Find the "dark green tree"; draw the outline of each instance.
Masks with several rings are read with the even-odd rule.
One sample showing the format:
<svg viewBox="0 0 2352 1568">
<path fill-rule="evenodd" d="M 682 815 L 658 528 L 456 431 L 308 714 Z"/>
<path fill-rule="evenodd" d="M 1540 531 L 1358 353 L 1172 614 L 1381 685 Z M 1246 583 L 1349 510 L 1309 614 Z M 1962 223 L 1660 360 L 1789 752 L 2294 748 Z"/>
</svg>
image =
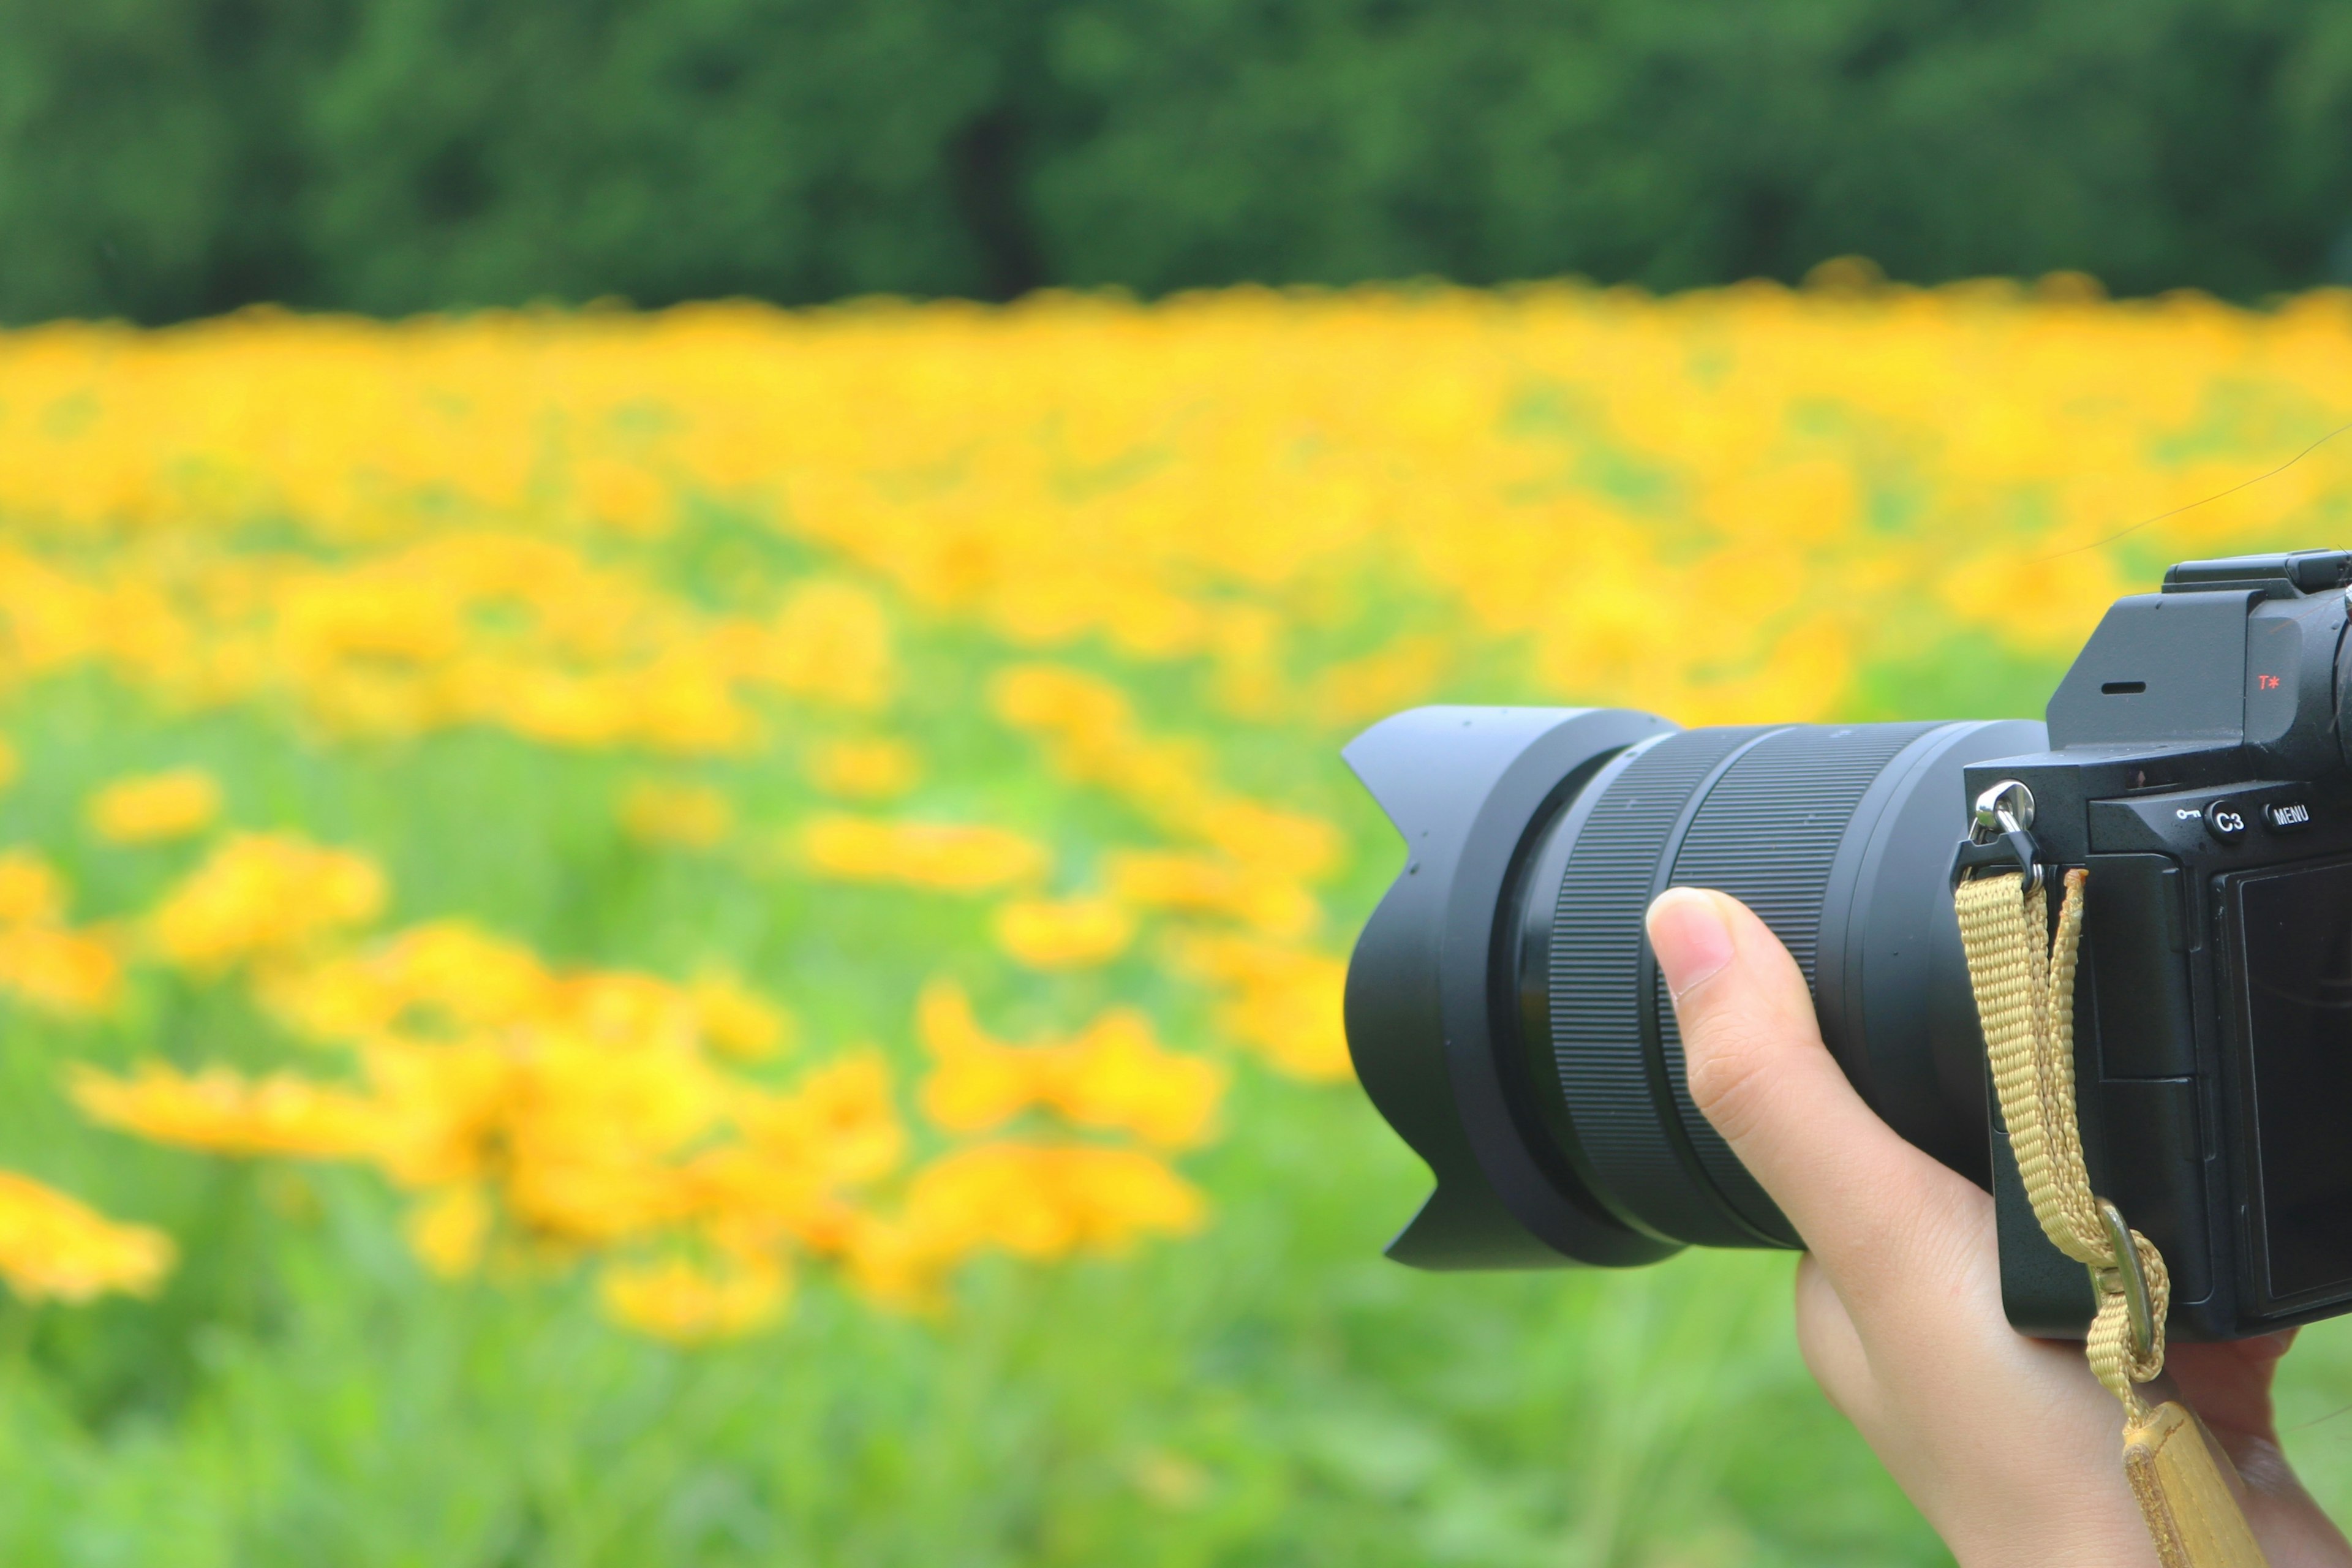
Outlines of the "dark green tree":
<svg viewBox="0 0 2352 1568">
<path fill-rule="evenodd" d="M 1861 252 L 1909 279 L 2083 268 L 2127 293 L 2195 285 L 2242 299 L 2352 276 L 2352 8 L 2304 0 L 0 0 L 0 320 L 105 313 L 156 321 L 259 300 L 381 311 L 619 295 L 642 304 L 737 294 L 795 302 L 876 291 L 1004 298 L 1044 284 L 1171 288 L 1438 275 L 1474 283 L 1573 273 L 1666 288 L 1802 272 L 1827 256 Z"/>
</svg>

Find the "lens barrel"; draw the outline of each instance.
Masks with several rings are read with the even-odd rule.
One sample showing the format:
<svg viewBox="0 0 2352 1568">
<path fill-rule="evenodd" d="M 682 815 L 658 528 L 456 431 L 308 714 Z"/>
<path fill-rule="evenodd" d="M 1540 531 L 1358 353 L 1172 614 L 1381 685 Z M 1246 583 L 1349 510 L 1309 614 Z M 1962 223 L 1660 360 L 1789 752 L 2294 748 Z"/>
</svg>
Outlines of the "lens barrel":
<svg viewBox="0 0 2352 1568">
<path fill-rule="evenodd" d="M 1672 1005 L 1642 928 L 1647 904 L 1671 885 L 1714 887 L 1746 901 L 1786 943 L 1811 986 L 1826 1042 L 1865 1099 L 1906 1137 L 1977 1181 L 1988 1179 L 1984 1079 L 1947 873 L 1967 813 L 1961 770 L 1970 763 L 2043 750 L 2042 725 L 2019 721 L 1676 730 L 1661 719 L 1627 710 L 1428 708 L 1392 716 L 1351 743 L 1347 759 L 1406 837 L 1408 863 L 1360 938 L 1348 979 L 1346 1026 L 1360 1079 L 1384 1116 L 1432 1166 L 1438 1190 L 1389 1249 L 1399 1260 L 1433 1268 L 1642 1263 L 1685 1246 L 1799 1247 L 1801 1239 L 1691 1101 Z"/>
</svg>

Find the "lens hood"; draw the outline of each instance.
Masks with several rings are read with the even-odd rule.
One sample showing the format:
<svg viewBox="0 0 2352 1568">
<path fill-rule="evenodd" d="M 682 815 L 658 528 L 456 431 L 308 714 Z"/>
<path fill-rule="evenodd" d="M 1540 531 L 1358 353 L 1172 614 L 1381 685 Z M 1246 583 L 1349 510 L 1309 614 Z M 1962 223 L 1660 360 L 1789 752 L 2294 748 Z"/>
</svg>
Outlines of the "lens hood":
<svg viewBox="0 0 2352 1568">
<path fill-rule="evenodd" d="M 1437 1188 L 1386 1249 L 1392 1259 L 1428 1269 L 1558 1267 L 1566 1257 L 1613 1267 L 1655 1261 L 1678 1248 L 1619 1223 L 1584 1187 L 1546 1132 L 1517 1022 L 1516 973 L 1506 922 L 1529 842 L 1607 760 L 1634 743 L 1677 730 L 1668 720 L 1632 710 L 1436 706 L 1408 710 L 1370 727 L 1346 748 L 1344 759 L 1406 839 L 1407 863 L 1367 923 L 1348 971 L 1345 1026 L 1357 1075 L 1381 1113 L 1432 1169 Z"/>
</svg>

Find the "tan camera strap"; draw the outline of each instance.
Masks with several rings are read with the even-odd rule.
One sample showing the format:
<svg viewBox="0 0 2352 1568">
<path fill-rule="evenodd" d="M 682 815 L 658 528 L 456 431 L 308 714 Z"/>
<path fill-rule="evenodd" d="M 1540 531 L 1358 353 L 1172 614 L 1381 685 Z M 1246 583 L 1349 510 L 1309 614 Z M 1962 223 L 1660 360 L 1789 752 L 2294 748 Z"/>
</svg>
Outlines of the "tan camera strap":
<svg viewBox="0 0 2352 1568">
<path fill-rule="evenodd" d="M 2174 1401 L 2150 1406 L 2137 1388 L 2162 1372 L 2169 1280 L 2160 1253 L 2091 1188 L 2083 1154 L 2074 1088 L 2074 989 L 2088 873 L 2068 870 L 2054 939 L 2051 937 L 2042 880 L 2011 873 L 1963 879 L 1956 889 L 1956 909 L 2001 1115 L 2033 1212 L 2052 1244 L 2089 1269 L 2098 1307 L 2084 1347 L 2092 1372 L 2123 1403 L 2125 1470 L 2165 1568 L 2262 1568 L 2266 1563 L 2235 1500 L 2223 1458 L 2193 1413 Z"/>
</svg>

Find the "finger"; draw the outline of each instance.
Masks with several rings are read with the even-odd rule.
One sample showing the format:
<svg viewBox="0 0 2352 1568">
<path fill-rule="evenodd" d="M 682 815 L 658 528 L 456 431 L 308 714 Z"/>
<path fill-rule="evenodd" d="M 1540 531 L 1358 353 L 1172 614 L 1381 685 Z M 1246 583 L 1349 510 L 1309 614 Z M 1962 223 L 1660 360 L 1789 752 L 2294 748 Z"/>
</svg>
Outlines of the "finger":
<svg viewBox="0 0 2352 1568">
<path fill-rule="evenodd" d="M 1895 1133 L 1859 1097 L 1822 1042 L 1810 992 L 1793 959 L 1763 922 L 1736 900 L 1710 889 L 1674 889 L 1652 904 L 1647 927 L 1680 1022 L 1692 1099 L 1785 1214 L 1849 1299 L 1875 1279 L 1918 1268 L 1923 1247 L 1945 1252 L 1983 1196 L 1972 1185 Z"/>
<path fill-rule="evenodd" d="M 2175 1344 L 2168 1352 L 2166 1369 L 2182 1398 L 2194 1408 L 2235 1461 L 2242 1447 L 2255 1441 L 2276 1445 L 2275 1420 L 2271 1394 L 2276 1365 L 2293 1342 L 2294 1330 L 2235 1342 Z"/>
</svg>

